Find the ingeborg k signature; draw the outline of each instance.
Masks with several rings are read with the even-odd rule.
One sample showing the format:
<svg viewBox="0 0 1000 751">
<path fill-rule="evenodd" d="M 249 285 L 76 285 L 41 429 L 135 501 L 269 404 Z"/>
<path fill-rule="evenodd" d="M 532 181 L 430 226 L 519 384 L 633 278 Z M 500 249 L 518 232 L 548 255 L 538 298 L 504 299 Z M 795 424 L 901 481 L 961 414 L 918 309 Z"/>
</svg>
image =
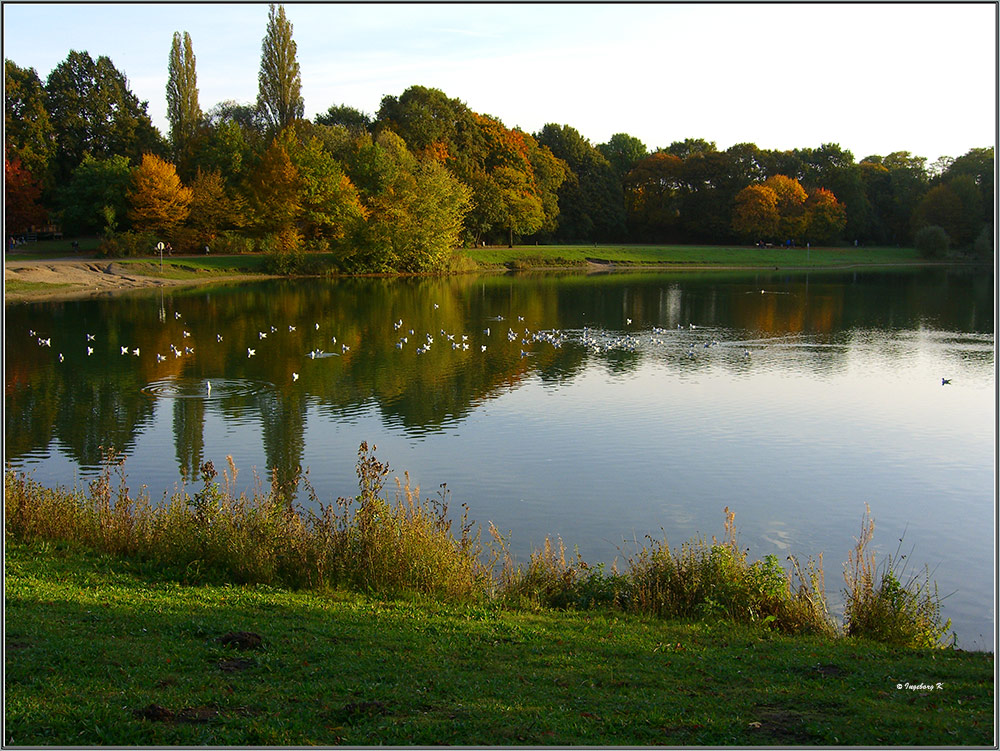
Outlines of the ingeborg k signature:
<svg viewBox="0 0 1000 751">
<path fill-rule="evenodd" d="M 896 688 L 900 690 L 904 689 L 918 691 L 916 690 L 924 691 L 943 690 L 943 683 L 939 682 L 932 684 L 921 683 L 919 684 L 911 684 L 907 682 L 902 683 L 897 683 Z"/>
</svg>

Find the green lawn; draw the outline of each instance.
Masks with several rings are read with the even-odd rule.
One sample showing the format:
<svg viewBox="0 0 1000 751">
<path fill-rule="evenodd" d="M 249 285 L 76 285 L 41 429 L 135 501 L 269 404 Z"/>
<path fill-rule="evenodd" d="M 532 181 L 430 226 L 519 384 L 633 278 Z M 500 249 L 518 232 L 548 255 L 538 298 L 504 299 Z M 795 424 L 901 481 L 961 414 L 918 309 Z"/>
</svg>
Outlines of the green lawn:
<svg viewBox="0 0 1000 751">
<path fill-rule="evenodd" d="M 163 578 L 149 566 L 57 543 L 6 542 L 6 745 L 437 745 L 936 745 L 993 745 L 993 654 L 899 649 L 858 640 L 776 635 L 765 630 L 717 623 L 673 622 L 606 611 L 520 611 L 419 599 L 382 599 L 341 592 L 304 593 L 263 586 L 188 586 Z M 223 644 L 222 636 L 250 631 L 264 638 L 261 648 L 243 651 Z"/>
<path fill-rule="evenodd" d="M 762 249 L 750 246 L 638 245 L 609 245 L 574 245 L 522 246 L 475 249 L 462 251 L 470 258 L 484 265 L 500 265 L 522 263 L 544 265 L 564 261 L 571 264 L 582 264 L 591 259 L 623 264 L 716 265 L 723 266 L 829 266 L 833 265 L 919 263 L 921 259 L 914 249 L 890 247 Z"/>
</svg>

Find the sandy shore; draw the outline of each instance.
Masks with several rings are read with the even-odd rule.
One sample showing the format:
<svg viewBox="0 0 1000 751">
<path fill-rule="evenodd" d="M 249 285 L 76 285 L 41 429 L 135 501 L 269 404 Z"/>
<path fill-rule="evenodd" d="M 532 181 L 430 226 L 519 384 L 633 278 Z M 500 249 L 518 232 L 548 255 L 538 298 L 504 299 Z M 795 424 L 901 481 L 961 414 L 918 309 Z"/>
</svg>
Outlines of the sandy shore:
<svg viewBox="0 0 1000 751">
<path fill-rule="evenodd" d="M 102 259 L 74 259 L 24 260 L 8 257 L 4 262 L 5 303 L 38 300 L 68 299 L 109 295 L 138 289 L 201 284 L 207 281 L 222 281 L 255 278 L 260 276 L 207 274 L 203 277 L 184 279 L 171 279 L 155 276 L 156 264 L 124 264 Z M 11 282 L 21 282 L 36 285 L 50 285 L 21 290 L 11 290 L 6 287 Z"/>
</svg>

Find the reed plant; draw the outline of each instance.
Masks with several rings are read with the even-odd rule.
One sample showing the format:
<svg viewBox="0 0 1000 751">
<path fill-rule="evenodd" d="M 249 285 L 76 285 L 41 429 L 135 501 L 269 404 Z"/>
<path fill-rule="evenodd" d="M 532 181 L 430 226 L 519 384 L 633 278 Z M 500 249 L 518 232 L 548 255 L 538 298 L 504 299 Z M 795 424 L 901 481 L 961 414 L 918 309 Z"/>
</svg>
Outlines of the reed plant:
<svg viewBox="0 0 1000 751">
<path fill-rule="evenodd" d="M 183 490 L 153 505 L 144 488 L 133 497 L 121 461 L 111 454 L 104 459 L 102 473 L 89 485 L 89 492 L 47 489 L 21 472 L 5 471 L 6 533 L 16 539 L 38 538 L 74 542 L 113 554 L 148 561 L 188 582 L 224 582 L 318 588 L 345 586 L 389 595 L 409 591 L 449 598 L 475 599 L 485 592 L 487 575 L 480 561 L 478 538 L 463 515 L 462 531 L 457 539 L 451 532 L 445 488 L 437 501 L 419 501 L 419 489 L 411 489 L 408 480 L 394 503 L 379 496 L 387 470 L 362 443 L 357 468 L 361 493 L 354 499 L 342 499 L 315 512 L 304 512 L 289 500 L 289 488 L 274 481 L 267 491 L 256 476 L 253 493 L 236 493 L 236 468 L 231 458 L 221 486 L 211 461 L 201 466 L 203 488 L 192 495 Z"/>
<path fill-rule="evenodd" d="M 894 645 L 927 648 L 947 646 L 946 636 L 951 626 L 951 619 L 941 622 L 941 601 L 936 584 L 931 581 L 930 572 L 925 568 L 922 575 L 906 575 L 907 555 L 900 555 L 899 548 L 879 565 L 870 546 L 874 536 L 874 520 L 867 505 L 854 550 L 850 551 L 844 574 L 846 586 L 844 593 L 845 605 L 844 632 L 850 636 L 859 636 Z"/>
<path fill-rule="evenodd" d="M 869 547 L 875 528 L 867 507 L 859 539 L 845 566 L 845 619 L 838 629 L 827 608 L 822 556 L 801 566 L 794 556 L 787 557 L 788 570 L 774 554 L 752 562 L 736 538 L 735 514 L 726 507 L 723 540 L 696 538 L 674 548 L 650 537 L 627 556 L 624 570 L 589 565 L 577 551 L 568 556 L 563 540 L 546 539 L 524 564 L 514 561 L 508 540 L 490 523 L 490 540 L 485 547 L 464 503 L 455 532 L 445 484 L 436 498 L 421 500 L 419 487 L 397 479 L 394 500 L 384 492 L 389 468 L 362 442 L 357 457 L 358 495 L 323 504 L 304 475 L 282 485 L 275 478 L 267 488 L 255 474 L 252 492 L 237 492 L 237 471 L 231 457 L 221 479 L 210 461 L 201 466 L 202 489 L 192 493 L 183 490 L 153 505 L 144 486 L 133 495 L 120 456 L 107 456 L 101 473 L 85 491 L 47 489 L 23 473 L 5 470 L 5 535 L 12 540 L 64 540 L 145 563 L 160 573 L 191 583 L 263 584 L 308 589 L 344 588 L 384 597 L 414 592 L 444 600 L 513 608 L 608 609 L 672 619 L 718 620 L 757 625 L 787 633 L 846 634 L 893 644 L 920 647 L 941 646 L 951 621 L 941 622 L 940 599 L 929 575 L 904 579 L 903 556 L 892 556 L 879 568 Z M 301 485 L 311 501 L 305 511 L 293 501 Z"/>
</svg>

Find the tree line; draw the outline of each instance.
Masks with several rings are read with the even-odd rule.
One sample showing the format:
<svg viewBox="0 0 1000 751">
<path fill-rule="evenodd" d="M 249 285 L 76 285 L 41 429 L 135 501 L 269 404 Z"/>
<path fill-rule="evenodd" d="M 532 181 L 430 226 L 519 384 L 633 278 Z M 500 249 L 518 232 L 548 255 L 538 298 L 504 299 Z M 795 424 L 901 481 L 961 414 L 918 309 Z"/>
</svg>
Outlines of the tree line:
<svg viewBox="0 0 1000 751">
<path fill-rule="evenodd" d="M 175 32 L 168 58 L 167 111 L 170 132 L 164 138 L 110 59 L 73 50 L 42 82 L 36 72 L 5 59 L 5 214 L 9 233 L 55 221 L 70 236 L 102 234 L 107 254 L 146 253 L 158 237 L 184 252 L 207 247 L 220 252 L 268 251 L 286 269 L 303 263 L 303 251 L 333 251 L 344 271 L 423 271 L 447 268 L 458 246 L 522 242 L 754 243 L 919 245 L 931 253 L 956 249 L 992 255 L 994 148 L 975 148 L 957 158 L 942 158 L 933 163 L 904 151 L 856 159 L 837 144 L 780 151 L 743 143 L 722 150 L 704 139 L 687 139 L 650 151 L 639 139 L 622 132 L 595 146 L 570 125 L 548 124 L 535 134 L 509 128 L 495 116 L 478 113 L 438 89 L 413 85 L 398 96 L 385 96 L 374 116 L 339 103 L 310 120 L 305 118 L 295 40 L 283 7 L 271 5 L 262 45 L 258 99 L 250 105 L 226 100 L 203 112 L 198 99 L 196 61 L 189 33 Z"/>
</svg>

